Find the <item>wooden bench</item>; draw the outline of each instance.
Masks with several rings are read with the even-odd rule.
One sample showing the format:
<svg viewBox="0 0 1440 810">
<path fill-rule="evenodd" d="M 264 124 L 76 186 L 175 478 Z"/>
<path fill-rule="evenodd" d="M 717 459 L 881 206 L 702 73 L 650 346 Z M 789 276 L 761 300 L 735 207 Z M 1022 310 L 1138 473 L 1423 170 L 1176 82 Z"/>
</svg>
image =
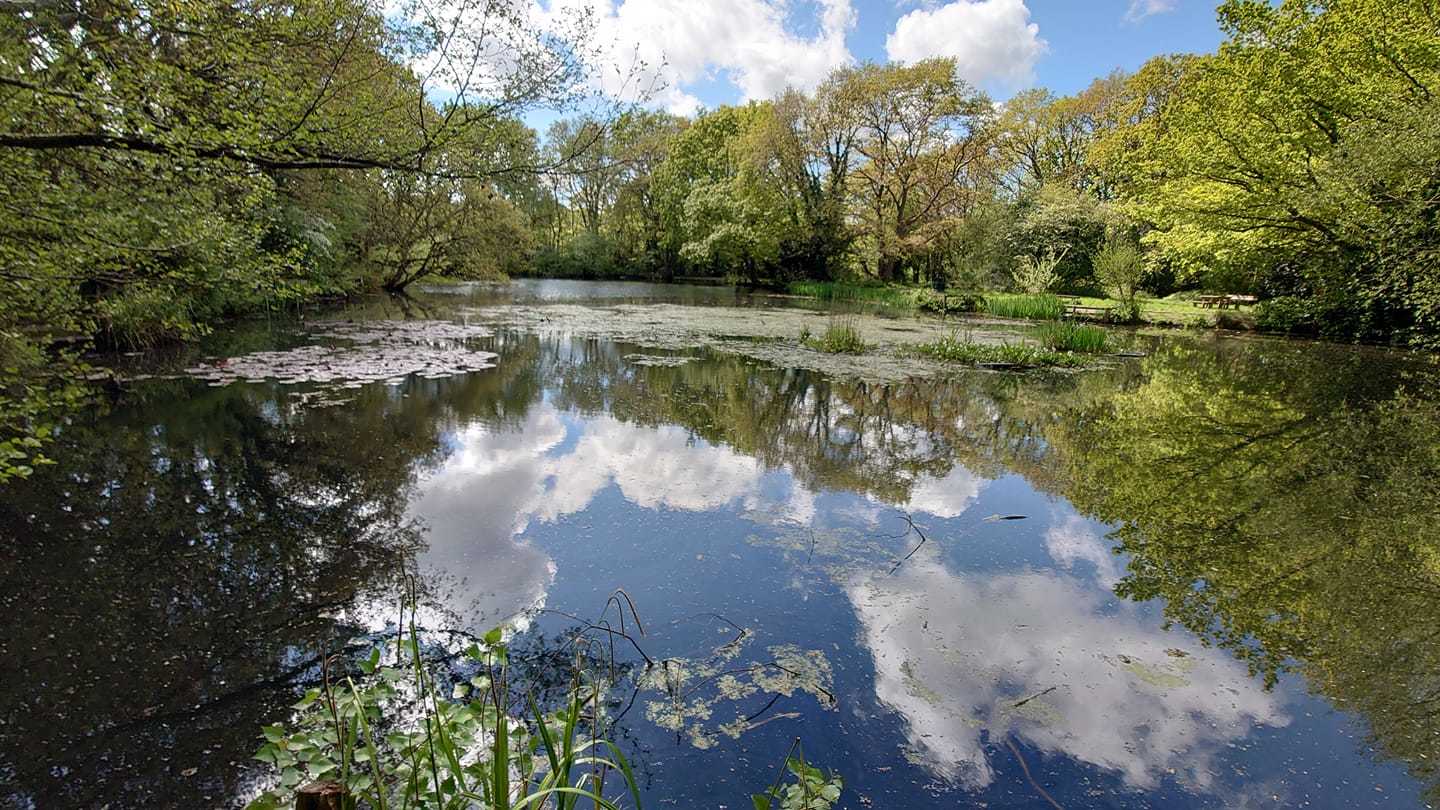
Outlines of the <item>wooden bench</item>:
<svg viewBox="0 0 1440 810">
<path fill-rule="evenodd" d="M 1107 306 L 1093 306 L 1076 303 L 1064 303 L 1062 312 L 1062 316 L 1066 318 L 1092 317 L 1109 318 L 1112 312 L 1112 308 Z"/>
<path fill-rule="evenodd" d="M 1205 295 L 1197 296 L 1192 303 L 1195 307 L 1223 309 L 1228 308 L 1239 309 L 1242 305 L 1258 303 L 1258 298 L 1254 296 L 1230 294 L 1232 295 Z"/>
</svg>

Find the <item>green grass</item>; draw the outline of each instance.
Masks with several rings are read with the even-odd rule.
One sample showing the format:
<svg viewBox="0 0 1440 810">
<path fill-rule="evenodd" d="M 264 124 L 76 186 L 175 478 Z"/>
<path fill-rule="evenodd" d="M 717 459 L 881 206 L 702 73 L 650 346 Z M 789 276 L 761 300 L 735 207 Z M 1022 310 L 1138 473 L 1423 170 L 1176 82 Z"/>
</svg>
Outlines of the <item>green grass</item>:
<svg viewBox="0 0 1440 810">
<path fill-rule="evenodd" d="M 983 311 L 995 316 L 1031 320 L 1060 320 L 1063 314 L 1064 304 L 1058 296 L 1050 294 L 1029 294 L 987 293 L 984 297 Z"/>
<path fill-rule="evenodd" d="M 819 337 L 811 336 L 808 332 L 808 328 L 802 332 L 801 339 L 802 344 L 817 351 L 833 354 L 859 354 L 866 351 L 867 346 L 853 322 L 843 320 L 831 321 L 824 332 Z"/>
<path fill-rule="evenodd" d="M 978 311 L 1001 317 L 1040 321 L 1058 321 L 1062 319 L 1064 304 L 1060 296 L 1051 294 L 1032 295 L 1019 293 L 989 292 L 980 297 L 953 293 L 947 296 L 924 287 L 836 282 L 799 281 L 790 283 L 787 289 L 790 294 L 834 303 L 872 303 L 888 307 L 948 314 Z M 1162 298 L 1140 298 L 1140 321 L 1154 325 L 1216 327 L 1222 319 L 1229 328 L 1242 327 L 1253 320 L 1253 306 L 1223 310 L 1205 309 L 1194 307 L 1188 292 Z M 1087 296 L 1073 296 L 1074 303 L 1095 307 L 1116 307 L 1118 303 L 1111 299 Z"/>
<path fill-rule="evenodd" d="M 903 308 L 909 308 L 914 306 L 912 291 L 908 288 L 890 285 L 865 285 L 842 282 L 796 281 L 789 284 L 786 290 L 792 295 L 813 298 L 828 302 L 849 302 L 874 303 Z"/>
<path fill-rule="evenodd" d="M 1052 351 L 1026 344 L 994 344 L 978 343 L 957 335 L 950 335 L 929 343 L 915 345 L 912 350 L 918 355 L 946 362 L 975 365 L 988 364 L 1002 364 L 1028 366 L 1076 367 L 1084 364 L 1085 360 L 1072 353 Z"/>
<path fill-rule="evenodd" d="M 1062 352 L 1103 353 L 1109 348 L 1109 335 L 1105 329 L 1094 326 L 1064 321 L 1042 324 L 1034 330 L 1035 336 L 1044 348 L 1051 351 Z"/>
</svg>

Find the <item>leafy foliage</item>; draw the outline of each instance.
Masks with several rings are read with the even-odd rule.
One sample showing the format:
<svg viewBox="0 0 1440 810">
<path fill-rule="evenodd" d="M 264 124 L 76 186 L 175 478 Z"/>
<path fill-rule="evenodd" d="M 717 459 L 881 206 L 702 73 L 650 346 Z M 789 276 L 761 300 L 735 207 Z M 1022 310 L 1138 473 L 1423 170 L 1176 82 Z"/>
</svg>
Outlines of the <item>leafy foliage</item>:
<svg viewBox="0 0 1440 810">
<path fill-rule="evenodd" d="M 783 783 L 780 779 L 764 793 L 752 795 L 752 803 L 755 810 L 828 810 L 839 800 L 843 790 L 843 779 L 837 774 L 824 772 L 806 762 L 797 742 L 791 749 L 796 752 L 794 756 L 787 756 L 782 779 L 787 773 L 791 780 Z"/>
<path fill-rule="evenodd" d="M 531 695 L 525 720 L 511 714 L 507 649 L 497 628 L 464 651 L 479 672 L 442 697 L 438 679 L 422 657 L 420 637 L 413 626 L 395 641 L 390 666 L 381 664 L 387 652 L 377 648 L 360 665 L 363 675 L 359 682 L 350 677 L 308 691 L 294 707 L 299 716 L 292 730 L 267 725 L 256 758 L 279 771 L 279 785 L 249 804 L 250 810 L 288 807 L 292 792 L 307 781 L 328 780 L 346 787 L 350 807 L 362 801 L 375 808 L 515 808 L 553 804 L 560 810 L 577 807 L 580 799 L 614 810 L 617 805 L 603 796 L 605 772 L 619 772 L 637 809 L 640 805 L 637 783 L 619 748 L 597 733 L 581 738 L 582 716 L 600 717 L 589 705 L 602 688 L 579 663 L 566 705 L 546 715 Z"/>
<path fill-rule="evenodd" d="M 1048 250 L 1041 256 L 1024 255 L 1018 258 L 1012 273 L 1015 285 L 1021 291 L 1030 295 L 1043 295 L 1052 291 L 1060 279 L 1056 269 L 1067 251 L 1063 251 L 1057 256 L 1053 250 Z"/>
<path fill-rule="evenodd" d="M 1140 74 L 1130 92 L 1148 120 L 1122 135 L 1135 171 L 1125 186 L 1137 215 L 1160 226 L 1147 240 L 1188 273 L 1238 279 L 1271 295 L 1290 295 L 1321 302 L 1326 331 L 1335 336 L 1426 342 L 1434 339 L 1437 312 L 1435 193 L 1440 176 L 1440 110 L 1433 94 L 1440 77 L 1434 5 L 1424 1 L 1350 0 L 1316 3 L 1294 0 L 1271 4 L 1232 0 L 1219 6 L 1220 22 L 1230 37 L 1217 54 L 1160 64 Z"/>
<path fill-rule="evenodd" d="M 524 5 L 502 3 L 378 6 L 357 0 L 158 4 L 142 0 L 95 0 L 68 5 L 38 4 L 0 16 L 0 264 L 0 430 L 0 478 L 21 473 L 53 431 L 49 412 L 71 400 L 78 370 L 58 348 L 97 342 L 105 347 L 138 348 L 203 336 L 218 319 L 376 287 L 398 290 L 427 275 L 493 277 L 513 268 L 526 251 L 528 226 L 515 207 L 534 195 L 513 178 L 539 171 L 534 135 L 517 118 L 529 110 L 566 104 L 587 95 L 588 16 L 539 28 Z"/>
<path fill-rule="evenodd" d="M 1138 320 L 1140 313 L 1138 296 L 1144 275 L 1144 270 L 1138 246 L 1130 240 L 1120 237 L 1112 237 L 1094 257 L 1095 276 L 1114 300 L 1119 301 L 1119 317 L 1125 321 Z"/>
</svg>

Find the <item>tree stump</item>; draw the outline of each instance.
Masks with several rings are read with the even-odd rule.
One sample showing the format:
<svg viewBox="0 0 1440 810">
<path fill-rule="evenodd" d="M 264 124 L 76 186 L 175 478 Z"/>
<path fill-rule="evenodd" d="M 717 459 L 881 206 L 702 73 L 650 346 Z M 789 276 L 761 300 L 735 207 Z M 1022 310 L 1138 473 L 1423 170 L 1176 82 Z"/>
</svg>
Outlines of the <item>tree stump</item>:
<svg viewBox="0 0 1440 810">
<path fill-rule="evenodd" d="M 296 791 L 295 810 L 344 810 L 345 806 L 344 799 L 346 795 L 346 790 L 344 786 L 336 782 L 318 781 L 303 786 Z"/>
</svg>

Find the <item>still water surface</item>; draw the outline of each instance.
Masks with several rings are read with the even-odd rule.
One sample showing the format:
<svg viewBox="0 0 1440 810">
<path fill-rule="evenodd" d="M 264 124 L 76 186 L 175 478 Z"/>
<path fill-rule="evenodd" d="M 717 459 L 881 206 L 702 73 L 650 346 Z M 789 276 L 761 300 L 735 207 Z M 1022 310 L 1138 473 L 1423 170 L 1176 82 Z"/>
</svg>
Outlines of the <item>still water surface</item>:
<svg viewBox="0 0 1440 810">
<path fill-rule="evenodd" d="M 466 345 L 498 354 L 491 369 L 367 384 L 325 403 L 304 399 L 305 385 L 160 379 L 132 383 L 63 431 L 52 468 L 0 492 L 0 601 L 8 621 L 0 643 L 0 804 L 17 807 L 227 806 L 241 801 L 265 775 L 250 760 L 259 724 L 281 720 L 326 651 L 361 651 L 394 620 L 398 570 L 418 569 L 430 629 L 476 633 L 506 622 L 519 660 L 537 661 L 623 587 L 647 624 L 646 653 L 690 674 L 680 702 L 648 687 L 638 655 L 614 709 L 648 807 L 744 807 L 797 735 L 811 760 L 845 776 L 844 807 L 1423 807 L 1440 793 L 1440 415 L 1433 362 L 1397 353 L 1276 341 L 1178 335 L 1136 338 L 1147 355 L 1079 373 L 967 373 L 871 383 L 716 349 L 648 346 L 512 323 Z M 484 324 L 497 305 L 611 307 L 640 304 L 776 309 L 794 305 L 715 288 L 546 282 L 426 291 L 413 302 L 367 304 L 343 315 L 354 322 L 404 318 Z M 301 324 L 236 327 L 205 348 L 215 356 L 297 345 Z M 800 677 L 759 675 L 774 661 Z"/>
</svg>

